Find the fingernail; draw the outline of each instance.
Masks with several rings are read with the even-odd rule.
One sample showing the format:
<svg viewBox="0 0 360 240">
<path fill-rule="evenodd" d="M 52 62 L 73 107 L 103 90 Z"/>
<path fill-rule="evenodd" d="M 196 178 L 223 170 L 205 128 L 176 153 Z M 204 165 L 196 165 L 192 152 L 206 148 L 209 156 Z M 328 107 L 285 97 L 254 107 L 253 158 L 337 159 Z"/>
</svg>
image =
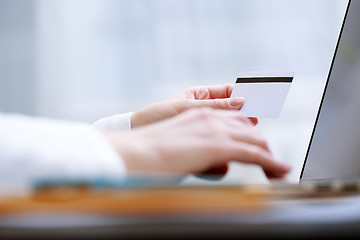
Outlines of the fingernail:
<svg viewBox="0 0 360 240">
<path fill-rule="evenodd" d="M 237 97 L 233 98 L 230 98 L 229 100 L 229 104 L 232 106 L 238 106 L 243 104 L 245 100 L 245 98 L 243 97 Z"/>
</svg>

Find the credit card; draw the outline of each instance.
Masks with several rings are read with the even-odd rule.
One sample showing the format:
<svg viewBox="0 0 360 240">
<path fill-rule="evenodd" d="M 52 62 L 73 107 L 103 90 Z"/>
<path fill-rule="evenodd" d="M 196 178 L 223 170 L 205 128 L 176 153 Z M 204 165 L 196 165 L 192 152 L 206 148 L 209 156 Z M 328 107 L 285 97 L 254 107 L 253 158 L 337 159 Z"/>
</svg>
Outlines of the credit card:
<svg viewBox="0 0 360 240">
<path fill-rule="evenodd" d="M 294 77 L 294 72 L 248 72 L 239 74 L 236 81 L 234 89 L 230 98 L 237 97 L 245 97 L 245 103 L 240 111 L 247 117 L 270 118 L 277 118 L 279 117 L 287 96 Z"/>
</svg>

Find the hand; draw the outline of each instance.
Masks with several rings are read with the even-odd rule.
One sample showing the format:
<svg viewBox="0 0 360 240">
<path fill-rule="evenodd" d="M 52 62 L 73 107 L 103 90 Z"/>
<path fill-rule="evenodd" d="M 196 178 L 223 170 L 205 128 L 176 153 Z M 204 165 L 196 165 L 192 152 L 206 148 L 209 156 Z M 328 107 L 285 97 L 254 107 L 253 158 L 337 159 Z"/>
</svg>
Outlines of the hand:
<svg viewBox="0 0 360 240">
<path fill-rule="evenodd" d="M 272 155 L 265 140 L 253 126 L 250 120 L 237 111 L 232 111 L 218 110 L 207 108 L 202 108 L 195 110 L 189 110 L 173 118 L 135 129 L 131 132 L 119 133 L 105 133 L 106 137 L 115 148 L 124 160 L 130 174 L 139 172 L 144 173 L 154 173 L 158 172 L 180 174 L 187 174 L 191 173 L 195 174 L 202 173 L 212 168 L 226 165 L 228 162 L 233 161 L 252 164 L 256 164 L 262 167 L 267 177 L 272 178 L 282 178 L 289 171 L 289 167 L 276 161 Z"/>
<path fill-rule="evenodd" d="M 175 96 L 165 101 L 148 105 L 133 113 L 131 119 L 132 128 L 134 128 L 169 118 L 173 117 L 189 109 L 195 108 L 208 107 L 217 109 L 232 110 L 240 110 L 244 102 L 244 98 L 230 98 L 232 92 L 234 87 L 233 84 L 227 84 L 223 85 L 218 85 L 206 87 L 194 87 L 186 89 Z M 249 118 L 255 126 L 259 120 L 256 118 Z"/>
</svg>

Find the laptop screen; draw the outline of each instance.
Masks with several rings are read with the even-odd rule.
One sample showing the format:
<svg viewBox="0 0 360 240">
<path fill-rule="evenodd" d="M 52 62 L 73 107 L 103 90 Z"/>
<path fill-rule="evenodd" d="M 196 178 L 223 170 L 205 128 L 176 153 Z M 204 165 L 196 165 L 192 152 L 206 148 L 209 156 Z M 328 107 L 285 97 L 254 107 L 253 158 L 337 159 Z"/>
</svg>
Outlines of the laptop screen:
<svg viewBox="0 0 360 240">
<path fill-rule="evenodd" d="M 329 179 L 355 177 L 360 177 L 360 1 L 350 1 L 347 10 L 330 71 L 312 136 L 303 168 L 300 178 L 301 181 L 321 179 Z"/>
</svg>

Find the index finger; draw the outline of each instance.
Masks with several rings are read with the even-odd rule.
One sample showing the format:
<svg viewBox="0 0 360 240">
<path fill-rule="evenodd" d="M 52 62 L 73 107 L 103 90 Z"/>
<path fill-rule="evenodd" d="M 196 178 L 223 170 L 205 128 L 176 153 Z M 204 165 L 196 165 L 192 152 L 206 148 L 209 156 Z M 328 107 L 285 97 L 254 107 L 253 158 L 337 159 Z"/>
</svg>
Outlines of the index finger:
<svg viewBox="0 0 360 240">
<path fill-rule="evenodd" d="M 244 143 L 240 145 L 235 145 L 232 153 L 235 154 L 234 159 L 236 161 L 244 163 L 254 164 L 258 165 L 262 167 L 265 174 L 268 178 L 282 178 L 290 171 L 290 167 L 286 165 L 275 160 L 272 156 L 270 152 L 263 149 L 257 146 L 250 144 Z"/>
<path fill-rule="evenodd" d="M 219 85 L 214 85 L 205 87 L 208 89 L 210 99 L 223 98 L 229 98 L 231 95 L 234 88 L 234 85 L 232 84 L 223 84 Z"/>
<path fill-rule="evenodd" d="M 212 109 L 212 111 L 220 117 L 217 119 L 223 119 L 227 121 L 231 121 L 231 119 L 234 119 L 239 120 L 247 124 L 252 126 L 254 125 L 254 121 L 251 119 L 245 116 L 242 112 L 238 111 L 231 111 L 220 109 Z"/>
</svg>

